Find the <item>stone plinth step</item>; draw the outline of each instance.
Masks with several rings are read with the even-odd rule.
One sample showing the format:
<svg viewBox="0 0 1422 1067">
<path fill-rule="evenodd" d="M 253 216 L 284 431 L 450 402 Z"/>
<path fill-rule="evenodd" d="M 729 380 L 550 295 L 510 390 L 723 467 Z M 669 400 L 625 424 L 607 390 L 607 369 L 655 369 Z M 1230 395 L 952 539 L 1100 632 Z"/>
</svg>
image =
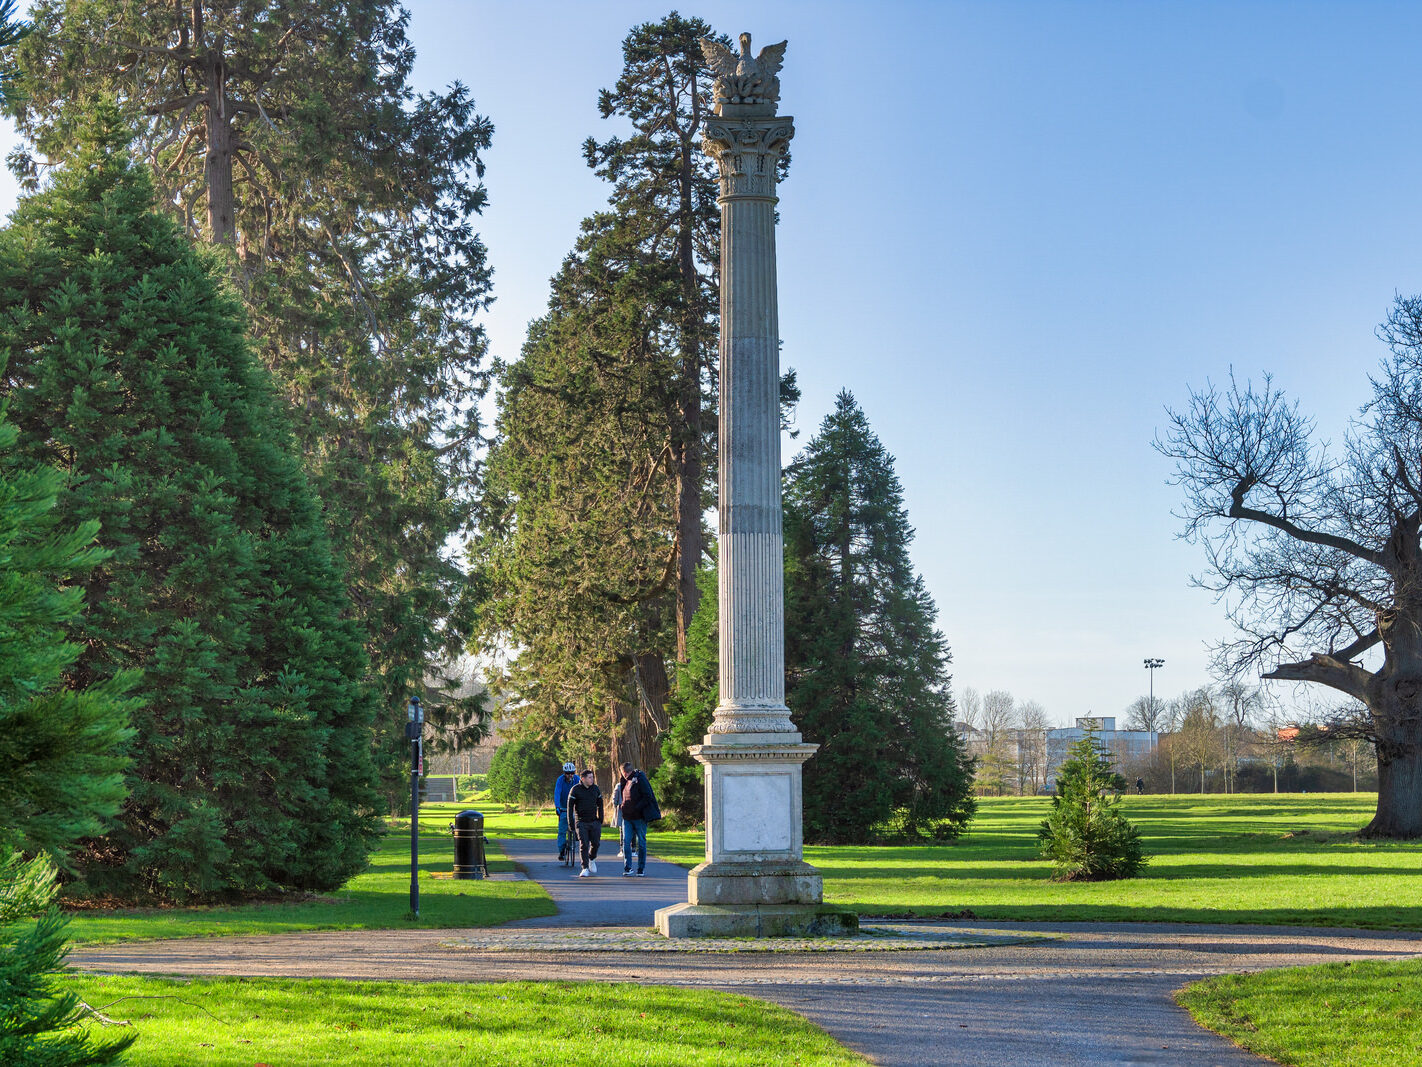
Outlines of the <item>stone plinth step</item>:
<svg viewBox="0 0 1422 1067">
<path fill-rule="evenodd" d="M 859 933 L 858 916 L 853 911 L 833 905 L 817 904 L 759 904 L 713 905 L 687 903 L 661 909 L 655 914 L 658 932 L 669 938 L 714 938 L 737 937 L 772 938 L 820 938 L 847 937 Z"/>
</svg>

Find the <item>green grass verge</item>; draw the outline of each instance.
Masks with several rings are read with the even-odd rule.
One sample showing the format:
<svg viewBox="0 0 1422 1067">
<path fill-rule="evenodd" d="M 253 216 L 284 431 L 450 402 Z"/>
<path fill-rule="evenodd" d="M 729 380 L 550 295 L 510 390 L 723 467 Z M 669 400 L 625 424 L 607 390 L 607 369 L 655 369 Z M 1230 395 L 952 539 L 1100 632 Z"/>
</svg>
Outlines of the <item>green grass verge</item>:
<svg viewBox="0 0 1422 1067">
<path fill-rule="evenodd" d="M 984 800 L 968 834 L 951 845 L 808 847 L 805 857 L 824 872 L 826 902 L 848 906 L 863 915 L 952 915 L 967 911 L 987 920 L 1216 922 L 1422 930 L 1422 901 L 1415 890 L 1422 871 L 1422 843 L 1366 843 L 1354 836 L 1375 810 L 1374 794 L 1191 795 L 1128 797 L 1124 810 L 1141 829 L 1151 863 L 1142 877 L 1110 883 L 1051 883 L 1051 865 L 1038 857 L 1036 831 L 1050 804 L 1044 798 L 992 798 Z M 437 880 L 427 875 L 452 869 L 452 841 L 445 828 L 455 812 L 471 806 L 484 812 L 490 836 L 553 839 L 557 826 L 552 812 L 507 812 L 481 798 L 471 803 L 426 805 L 421 815 L 422 905 L 419 923 L 408 921 L 408 828 L 393 828 L 369 868 L 335 895 L 293 904 L 78 914 L 70 931 L 75 940 L 92 942 L 220 934 L 261 934 L 304 929 L 479 926 L 553 913 L 553 904 L 535 883 Z M 657 857 L 691 867 L 705 858 L 702 834 L 661 832 L 653 826 L 648 846 Z"/>
<path fill-rule="evenodd" d="M 114 1018 L 130 1021 L 141 1036 L 129 1054 L 130 1067 L 251 1067 L 256 1064 L 352 1067 L 435 1063 L 447 1067 L 568 1063 L 678 1065 L 830 1065 L 866 1063 L 815 1026 L 784 1008 L 745 996 L 624 984 L 550 983 L 465 984 L 269 979 L 178 980 L 130 977 L 75 976 L 66 980 L 87 1002 Z"/>
<path fill-rule="evenodd" d="M 1296 1067 L 1329 1067 L 1342 1063 L 1354 1067 L 1387 1067 L 1422 1063 L 1422 960 L 1349 962 L 1211 978 L 1186 987 L 1175 996 L 1197 1021 L 1256 1053 Z"/>
<path fill-rule="evenodd" d="M 1127 815 L 1140 827 L 1150 862 L 1142 877 L 1107 883 L 1051 883 L 1051 865 L 1039 857 L 1035 833 L 1051 802 L 1044 798 L 989 798 L 982 801 L 969 832 L 950 846 L 807 847 L 804 856 L 824 874 L 826 901 L 851 907 L 863 915 L 943 915 L 969 910 L 982 919 L 1037 921 L 1137 921 L 1247 923 L 1422 930 L 1422 897 L 1416 892 L 1422 870 L 1422 843 L 1373 843 L 1356 840 L 1355 832 L 1374 814 L 1375 794 L 1239 794 L 1235 795 L 1130 796 L 1123 804 Z M 690 867 L 704 858 L 700 834 L 658 834 L 654 828 L 648 845 L 658 856 Z"/>
<path fill-rule="evenodd" d="M 74 942 L 103 943 L 140 939 L 225 935 L 251 935 L 323 929 L 441 928 L 490 926 L 521 918 L 555 914 L 556 909 L 546 892 L 535 882 L 436 879 L 433 874 L 452 872 L 454 843 L 446 828 L 449 820 L 439 805 L 422 812 L 420 842 L 420 915 L 417 921 L 409 917 L 409 820 L 389 831 L 366 871 L 352 879 L 339 892 L 287 903 L 264 903 L 222 907 L 125 909 L 74 912 L 68 934 Z M 513 871 L 513 864 L 494 848 L 489 856 L 491 873 Z"/>
</svg>

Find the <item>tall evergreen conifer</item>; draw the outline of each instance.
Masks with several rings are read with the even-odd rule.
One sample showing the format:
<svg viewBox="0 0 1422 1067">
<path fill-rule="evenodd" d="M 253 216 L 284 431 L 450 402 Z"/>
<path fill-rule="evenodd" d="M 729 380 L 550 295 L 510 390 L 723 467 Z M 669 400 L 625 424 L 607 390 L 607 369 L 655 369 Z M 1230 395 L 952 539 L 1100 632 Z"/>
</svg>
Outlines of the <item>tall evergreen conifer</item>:
<svg viewBox="0 0 1422 1067">
<path fill-rule="evenodd" d="M 520 649 L 511 680 L 524 702 L 526 729 L 565 741 L 575 750 L 652 767 L 659 751 L 652 737 L 665 728 L 670 662 L 685 656 L 685 633 L 698 601 L 695 576 L 704 552 L 702 516 L 708 478 L 709 390 L 714 379 L 715 267 L 719 218 L 713 167 L 697 143 L 711 88 L 698 42 L 711 28 L 674 15 L 635 28 L 623 43 L 623 75 L 598 101 L 603 116 L 630 119 L 632 135 L 584 145 L 588 163 L 613 184 L 609 209 L 584 220 L 582 235 L 554 281 L 548 314 L 531 328 L 520 362 L 504 370 L 497 441 L 490 452 L 480 538 L 473 553 L 480 584 L 480 631 L 486 644 L 509 640 Z"/>
<path fill-rule="evenodd" d="M 714 387 L 716 368 L 716 314 L 720 219 L 715 165 L 699 146 L 703 122 L 710 114 L 710 77 L 698 42 L 713 33 L 708 23 L 672 12 L 664 20 L 635 27 L 623 42 L 623 71 L 614 87 L 599 94 L 599 109 L 604 119 L 615 115 L 631 121 L 632 135 L 585 142 L 585 157 L 598 174 L 613 183 L 609 210 L 587 221 L 585 231 L 641 259 L 657 276 L 660 332 L 667 350 L 666 376 L 660 384 L 660 431 L 665 434 L 665 464 L 675 498 L 674 616 L 677 662 L 687 659 L 687 633 L 699 601 L 696 577 L 704 553 L 703 511 L 714 438 Z"/>
<path fill-rule="evenodd" d="M 719 220 L 715 166 L 699 147 L 700 129 L 709 110 L 711 80 L 698 43 L 711 27 L 675 14 L 634 28 L 624 40 L 622 76 L 598 98 L 601 115 L 630 122 L 630 133 L 584 144 L 588 164 L 612 184 L 608 209 L 586 219 L 575 249 L 554 280 L 548 314 L 531 328 L 521 363 L 503 369 L 497 440 L 489 455 L 486 497 L 473 557 L 479 574 L 480 641 L 520 649 L 510 682 L 524 700 L 526 728 L 542 736 L 567 740 L 579 751 L 600 751 L 651 769 L 657 762 L 672 674 L 687 665 L 689 627 L 702 597 L 695 577 L 707 554 L 703 515 L 714 479 Z M 797 398 L 792 371 L 782 383 L 782 400 Z"/>
<path fill-rule="evenodd" d="M 57 989 L 54 981 L 65 955 L 65 920 L 54 906 L 56 868 L 76 840 L 101 832 L 124 798 L 122 747 L 130 733 L 126 723 L 135 703 L 124 695 L 135 676 L 114 677 L 80 690 L 69 686 L 64 676 L 81 652 L 78 645 L 66 640 L 66 629 L 79 617 L 81 590 L 69 582 L 105 558 L 92 544 L 97 523 L 60 529 L 54 509 L 61 479 L 58 471 L 17 464 L 14 452 L 17 430 L 0 419 L 0 1064 L 112 1064 L 133 1041 L 133 1035 L 99 1042 L 81 1026 L 77 996 Z"/>
<path fill-rule="evenodd" d="M 805 773 L 804 813 L 806 838 L 823 841 L 864 841 L 875 826 L 910 837 L 951 837 L 960 832 L 975 808 L 970 795 L 971 762 L 954 728 L 946 641 L 936 627 L 936 609 L 907 555 L 912 535 L 892 461 L 849 392 L 842 392 L 818 434 L 787 470 L 785 494 L 787 703 L 806 740 L 822 746 Z"/>
<path fill-rule="evenodd" d="M 805 740 L 822 745 L 804 775 L 804 823 L 807 839 L 829 842 L 866 841 L 874 833 L 911 838 L 957 836 L 976 808 L 970 794 L 972 764 L 954 727 L 946 642 L 935 624 L 936 608 L 907 557 L 912 536 L 893 463 L 847 391 L 812 442 L 785 473 L 785 583 L 787 702 Z M 684 750 L 707 733 L 718 700 L 716 582 L 713 568 L 702 577 L 704 596 L 693 625 L 688 668 L 680 672 L 658 780 L 664 808 L 689 821 L 704 818 L 700 767 Z"/>
<path fill-rule="evenodd" d="M 67 530 L 58 528 L 55 505 L 61 482 L 59 471 L 18 465 L 14 453 L 17 429 L 0 420 L 0 846 L 29 853 L 44 852 L 62 861 L 77 839 L 100 834 L 124 797 L 122 748 L 131 735 L 127 720 L 138 703 L 126 695 L 137 679 L 134 671 L 113 676 L 78 690 L 64 678 L 80 655 L 80 646 L 65 637 L 78 620 L 83 589 L 70 583 L 98 564 L 106 555 L 93 546 L 98 523 L 89 522 Z"/>
<path fill-rule="evenodd" d="M 34 0 L 32 34 L 16 48 L 19 93 L 9 107 L 36 158 L 16 157 L 22 178 L 34 181 L 39 163 L 70 158 L 88 115 L 116 100 L 157 185 L 160 203 L 192 239 L 230 250 L 227 263 L 245 304 L 254 350 L 272 371 L 289 405 L 309 476 L 318 492 L 380 695 L 375 749 L 389 799 L 403 798 L 405 705 L 410 694 L 421 693 L 439 737 L 475 741 L 484 729 L 482 700 L 456 694 L 458 682 L 438 665 L 453 662 L 469 634 L 462 569 L 446 552 L 447 542 L 467 530 L 475 485 L 485 339 L 477 318 L 489 299 L 491 279 L 484 246 L 470 222 L 486 201 L 480 156 L 493 132 L 460 84 L 443 93 L 415 94 L 409 83 L 415 54 L 406 34 L 409 15 L 395 0 L 285 0 L 279 3 Z"/>
<path fill-rule="evenodd" d="M 370 745 L 373 708 L 358 631 L 344 618 L 343 585 L 269 379 L 246 348 L 238 305 L 221 280 L 222 266 L 192 250 L 172 221 L 158 213 L 148 176 L 128 160 L 115 117 L 100 115 L 73 164 L 58 171 L 49 190 L 22 202 L 0 242 L 0 348 L 12 354 L 2 385 L 25 455 L 61 469 L 66 480 L 55 515 L 65 524 L 100 523 L 100 544 L 111 556 L 82 581 L 89 610 L 73 636 L 84 647 L 71 676 L 85 690 L 141 670 L 129 782 L 132 793 L 115 828 L 78 856 L 90 886 L 136 896 L 203 897 L 287 887 L 330 889 L 362 867 L 376 833 Z"/>
</svg>

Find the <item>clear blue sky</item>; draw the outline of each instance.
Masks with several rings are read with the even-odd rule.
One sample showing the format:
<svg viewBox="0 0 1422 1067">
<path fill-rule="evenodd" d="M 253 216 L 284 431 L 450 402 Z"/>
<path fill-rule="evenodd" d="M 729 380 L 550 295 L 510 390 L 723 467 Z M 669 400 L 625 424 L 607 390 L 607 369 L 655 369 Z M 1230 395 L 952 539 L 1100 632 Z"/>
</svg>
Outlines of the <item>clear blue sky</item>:
<svg viewBox="0 0 1422 1067">
<path fill-rule="evenodd" d="M 1396 292 L 1422 291 L 1421 5 L 1412 3 L 762 2 L 680 7 L 730 34 L 750 30 L 758 47 L 788 37 L 781 110 L 797 119 L 791 175 L 781 189 L 780 298 L 785 363 L 799 371 L 801 445 L 848 387 L 896 460 L 917 537 L 912 549 L 954 653 L 955 683 L 1041 701 L 1054 719 L 1119 712 L 1146 689 L 1145 655 L 1164 657 L 1157 695 L 1208 682 L 1205 645 L 1229 632 L 1221 609 L 1188 583 L 1203 555 L 1177 539 L 1168 464 L 1149 447 L 1169 405 L 1183 404 L 1189 384 L 1270 370 L 1333 438 L 1367 395 L 1367 375 L 1383 351 L 1371 333 Z M 666 3 L 408 0 L 422 88 L 463 80 L 497 128 L 486 175 L 491 201 L 481 225 L 495 270 L 497 302 L 485 322 L 496 354 L 514 356 L 582 217 L 601 206 L 607 192 L 581 161 L 581 141 L 613 131 L 596 113 L 596 92 L 618 76 L 621 39 L 632 25 L 665 15 Z"/>
</svg>

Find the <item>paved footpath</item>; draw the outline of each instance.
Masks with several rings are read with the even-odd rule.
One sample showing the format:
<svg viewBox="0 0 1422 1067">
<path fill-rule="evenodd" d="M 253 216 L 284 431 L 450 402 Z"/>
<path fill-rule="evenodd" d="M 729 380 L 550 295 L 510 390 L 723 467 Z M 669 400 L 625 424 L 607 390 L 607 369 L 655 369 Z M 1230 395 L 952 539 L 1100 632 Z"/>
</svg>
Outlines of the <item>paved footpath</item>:
<svg viewBox="0 0 1422 1067">
<path fill-rule="evenodd" d="M 966 936 L 1006 930 L 1035 939 L 945 951 L 801 952 L 625 952 L 593 947 L 613 930 L 592 931 L 584 943 L 571 936 L 570 917 L 581 914 L 590 926 L 630 912 L 634 925 L 645 926 L 656 906 L 684 898 L 684 872 L 677 868 L 640 880 L 620 877 L 615 841 L 599 876 L 574 882 L 567 870 L 534 856 L 528 872 L 550 888 L 561 914 L 487 930 L 317 932 L 277 936 L 144 942 L 76 951 L 70 962 L 95 971 L 203 975 L 246 975 L 472 981 L 560 978 L 710 988 L 763 997 L 797 1011 L 882 1065 L 1130 1064 L 1237 1065 L 1266 1063 L 1196 1025 L 1172 1000 L 1170 992 L 1197 977 L 1347 959 L 1386 959 L 1422 956 L 1422 935 L 1302 928 L 1142 924 L 948 923 L 946 931 Z M 505 938 L 501 951 L 469 947 Z M 524 854 L 518 842 L 502 842 L 509 855 Z"/>
</svg>

